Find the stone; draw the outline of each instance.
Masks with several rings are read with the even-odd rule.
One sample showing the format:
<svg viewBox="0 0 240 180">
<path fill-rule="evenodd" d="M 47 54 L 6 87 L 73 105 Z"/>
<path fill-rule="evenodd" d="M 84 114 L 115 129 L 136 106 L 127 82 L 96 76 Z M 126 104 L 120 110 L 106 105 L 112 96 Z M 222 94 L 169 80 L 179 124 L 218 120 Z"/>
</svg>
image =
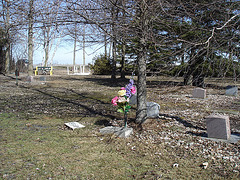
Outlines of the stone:
<svg viewBox="0 0 240 180">
<path fill-rule="evenodd" d="M 69 123 L 64 123 L 64 125 L 74 130 L 74 129 L 81 128 L 85 127 L 85 126 L 77 122 L 67 122 Z"/>
<path fill-rule="evenodd" d="M 137 93 L 134 94 L 130 97 L 129 104 L 134 105 L 138 104 L 137 103 Z"/>
<path fill-rule="evenodd" d="M 201 166 L 203 167 L 203 169 L 207 169 L 209 163 L 208 162 L 204 162 L 204 164 L 203 162 Z"/>
<path fill-rule="evenodd" d="M 32 76 L 27 76 L 26 78 L 26 82 L 30 82 L 28 83 L 33 82 L 34 82 L 34 77 Z"/>
<path fill-rule="evenodd" d="M 236 86 L 227 86 L 226 89 L 225 95 L 236 96 L 238 95 L 238 87 Z"/>
<path fill-rule="evenodd" d="M 121 127 L 107 126 L 107 127 L 100 129 L 100 133 L 103 134 L 114 134 L 119 137 L 126 138 L 130 136 L 132 133 L 133 135 L 133 128 L 125 128 Z"/>
<path fill-rule="evenodd" d="M 208 138 L 224 139 L 226 140 L 230 139 L 231 135 L 230 127 L 229 116 L 219 115 L 211 115 L 206 118 L 206 122 Z"/>
<path fill-rule="evenodd" d="M 193 98 L 198 98 L 205 99 L 206 97 L 206 89 L 200 88 L 195 88 L 193 91 Z"/>
<path fill-rule="evenodd" d="M 173 168 L 178 168 L 179 166 L 179 164 L 175 163 L 174 165 L 173 163 Z"/>
<path fill-rule="evenodd" d="M 160 105 L 154 102 L 147 102 L 147 117 L 150 118 L 154 118 L 159 117 L 160 107 Z"/>
<path fill-rule="evenodd" d="M 40 81 L 46 81 L 46 76 L 41 76 L 40 79 Z"/>
</svg>

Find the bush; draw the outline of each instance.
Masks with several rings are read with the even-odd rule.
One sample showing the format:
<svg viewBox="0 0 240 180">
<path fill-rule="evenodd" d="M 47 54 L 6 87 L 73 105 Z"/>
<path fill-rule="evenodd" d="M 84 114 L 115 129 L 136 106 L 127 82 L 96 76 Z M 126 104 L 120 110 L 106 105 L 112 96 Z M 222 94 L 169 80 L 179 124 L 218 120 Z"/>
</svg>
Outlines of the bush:
<svg viewBox="0 0 240 180">
<path fill-rule="evenodd" d="M 93 72 L 93 74 L 98 75 L 110 75 L 112 71 L 111 62 L 110 64 L 110 59 L 107 57 L 103 55 L 99 55 L 99 56 L 93 58 L 94 62 L 94 64 L 89 66 L 91 67 L 90 68 Z"/>
</svg>

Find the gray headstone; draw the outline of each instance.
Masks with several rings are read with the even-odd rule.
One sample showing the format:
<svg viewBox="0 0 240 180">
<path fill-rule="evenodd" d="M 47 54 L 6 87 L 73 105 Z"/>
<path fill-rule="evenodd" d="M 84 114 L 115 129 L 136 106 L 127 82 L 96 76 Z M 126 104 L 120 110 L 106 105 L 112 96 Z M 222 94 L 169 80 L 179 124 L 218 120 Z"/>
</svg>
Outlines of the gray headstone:
<svg viewBox="0 0 240 180">
<path fill-rule="evenodd" d="M 228 140 L 230 138 L 231 134 L 230 127 L 229 116 L 219 115 L 211 115 L 206 118 L 206 122 L 208 138 L 212 138 L 223 139 Z"/>
<path fill-rule="evenodd" d="M 132 134 L 133 134 L 133 128 L 125 128 L 119 127 L 107 126 L 107 127 L 100 129 L 100 133 L 105 134 L 114 134 L 119 137 L 127 138 L 128 137 Z"/>
<path fill-rule="evenodd" d="M 147 102 L 147 117 L 155 118 L 159 116 L 160 110 L 160 105 L 154 102 Z"/>
<path fill-rule="evenodd" d="M 195 88 L 193 91 L 193 98 L 198 98 L 205 99 L 206 97 L 206 89 L 200 88 Z"/>
<path fill-rule="evenodd" d="M 40 79 L 40 81 L 46 81 L 46 76 L 41 76 Z"/>
<path fill-rule="evenodd" d="M 228 95 L 233 96 L 237 96 L 238 92 L 238 87 L 236 86 L 228 86 L 227 85 L 225 94 Z"/>
<path fill-rule="evenodd" d="M 33 82 L 34 80 L 33 76 L 27 76 L 26 79 L 27 82 Z"/>
<path fill-rule="evenodd" d="M 137 93 L 134 94 L 130 97 L 129 104 L 134 105 L 138 104 L 137 103 Z"/>
</svg>

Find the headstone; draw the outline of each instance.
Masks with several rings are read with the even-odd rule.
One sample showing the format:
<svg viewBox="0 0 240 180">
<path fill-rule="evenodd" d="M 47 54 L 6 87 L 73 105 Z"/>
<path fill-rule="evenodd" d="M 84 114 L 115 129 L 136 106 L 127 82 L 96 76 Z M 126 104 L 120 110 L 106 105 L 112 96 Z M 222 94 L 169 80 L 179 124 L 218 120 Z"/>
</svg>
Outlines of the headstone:
<svg viewBox="0 0 240 180">
<path fill-rule="evenodd" d="M 69 123 L 64 123 L 66 126 L 74 130 L 74 129 L 81 128 L 85 127 L 85 126 L 77 122 L 67 122 Z"/>
<path fill-rule="evenodd" d="M 105 134 L 114 134 L 119 137 L 126 138 L 130 136 L 132 133 L 133 135 L 133 128 L 127 128 L 119 127 L 107 126 L 107 127 L 100 129 L 100 133 Z"/>
<path fill-rule="evenodd" d="M 29 83 L 34 81 L 34 80 L 33 76 L 27 76 L 26 79 L 27 83 L 28 81 Z"/>
<path fill-rule="evenodd" d="M 46 76 L 40 76 L 40 81 L 46 81 Z"/>
<path fill-rule="evenodd" d="M 130 97 L 129 104 L 134 105 L 138 104 L 137 103 L 137 93 L 134 94 Z"/>
<path fill-rule="evenodd" d="M 154 118 L 159 117 L 160 107 L 160 105 L 154 102 L 147 102 L 147 117 L 149 117 Z"/>
<path fill-rule="evenodd" d="M 208 138 L 212 138 L 223 139 L 228 140 L 230 138 L 231 134 L 230 127 L 229 116 L 219 115 L 211 115 L 206 118 L 206 122 Z"/>
<path fill-rule="evenodd" d="M 237 96 L 238 92 L 238 87 L 236 86 L 227 86 L 226 89 L 225 95 L 236 96 Z"/>
<path fill-rule="evenodd" d="M 206 89 L 200 88 L 195 88 L 193 91 L 193 98 L 198 98 L 205 99 L 206 97 Z"/>
</svg>

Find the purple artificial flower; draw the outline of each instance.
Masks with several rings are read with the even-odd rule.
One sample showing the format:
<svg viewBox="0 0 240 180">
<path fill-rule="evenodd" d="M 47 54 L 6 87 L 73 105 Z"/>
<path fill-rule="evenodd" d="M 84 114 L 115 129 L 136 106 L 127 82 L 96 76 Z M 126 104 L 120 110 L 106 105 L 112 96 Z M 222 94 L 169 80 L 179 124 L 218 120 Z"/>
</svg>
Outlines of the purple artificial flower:
<svg viewBox="0 0 240 180">
<path fill-rule="evenodd" d="M 130 79 L 130 84 L 133 85 L 134 84 L 134 80 L 132 79 Z"/>
<path fill-rule="evenodd" d="M 130 79 L 130 81 L 128 85 L 127 85 L 125 89 L 126 89 L 126 95 L 129 99 L 130 98 L 132 94 L 132 90 L 133 84 L 134 83 L 133 79 Z"/>
</svg>

